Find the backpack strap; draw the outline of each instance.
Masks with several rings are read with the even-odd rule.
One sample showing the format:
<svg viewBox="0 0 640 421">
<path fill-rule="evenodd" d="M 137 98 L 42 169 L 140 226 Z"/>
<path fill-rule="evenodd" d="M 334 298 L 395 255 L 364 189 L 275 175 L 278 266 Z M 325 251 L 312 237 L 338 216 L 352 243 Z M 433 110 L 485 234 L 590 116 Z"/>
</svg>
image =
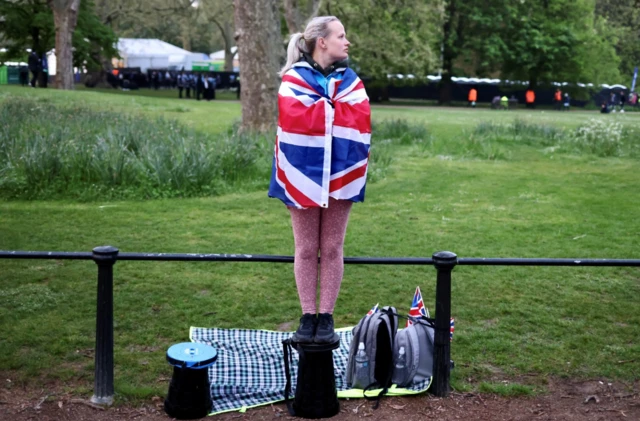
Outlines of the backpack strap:
<svg viewBox="0 0 640 421">
<path fill-rule="evenodd" d="M 290 369 L 293 365 L 292 350 L 290 339 L 282 340 L 283 348 L 284 362 L 286 378 L 286 383 L 284 393 L 284 399 L 290 415 L 296 416 L 295 411 L 289 398 L 289 394 L 291 393 L 291 376 Z"/>
</svg>

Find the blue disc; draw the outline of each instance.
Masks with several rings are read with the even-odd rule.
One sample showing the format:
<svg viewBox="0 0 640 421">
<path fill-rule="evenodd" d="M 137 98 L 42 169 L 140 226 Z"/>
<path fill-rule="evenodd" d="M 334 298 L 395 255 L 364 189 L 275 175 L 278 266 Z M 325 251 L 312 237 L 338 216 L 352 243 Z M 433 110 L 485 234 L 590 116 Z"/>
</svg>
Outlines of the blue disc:
<svg viewBox="0 0 640 421">
<path fill-rule="evenodd" d="M 217 352 L 213 347 L 204 344 L 191 342 L 186 342 L 173 345 L 167 350 L 167 361 L 174 366 L 184 368 L 204 368 L 213 364 L 217 358 Z"/>
</svg>

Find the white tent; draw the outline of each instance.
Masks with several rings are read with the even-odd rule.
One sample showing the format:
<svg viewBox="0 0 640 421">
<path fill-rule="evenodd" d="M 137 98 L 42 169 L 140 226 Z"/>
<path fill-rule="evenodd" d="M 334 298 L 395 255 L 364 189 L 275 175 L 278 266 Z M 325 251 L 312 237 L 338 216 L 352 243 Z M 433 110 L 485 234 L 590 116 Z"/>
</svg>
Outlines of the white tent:
<svg viewBox="0 0 640 421">
<path fill-rule="evenodd" d="M 220 50 L 209 54 L 210 61 L 211 60 L 214 62 L 224 62 L 225 58 L 225 50 Z M 230 48 L 233 55 L 233 70 L 237 72 L 239 69 L 239 54 L 235 46 Z"/>
<path fill-rule="evenodd" d="M 118 50 L 122 60 L 117 63 L 119 67 L 139 67 L 143 73 L 150 68 L 158 68 L 191 69 L 191 62 L 203 59 L 203 53 L 194 53 L 157 39 L 142 39 L 120 38 L 117 45 Z"/>
<path fill-rule="evenodd" d="M 220 50 L 210 54 L 209 56 L 211 60 L 224 60 L 225 58 L 225 50 Z M 238 59 L 237 47 L 233 46 L 235 47 L 231 47 L 231 52 L 234 56 L 234 60 Z"/>
</svg>

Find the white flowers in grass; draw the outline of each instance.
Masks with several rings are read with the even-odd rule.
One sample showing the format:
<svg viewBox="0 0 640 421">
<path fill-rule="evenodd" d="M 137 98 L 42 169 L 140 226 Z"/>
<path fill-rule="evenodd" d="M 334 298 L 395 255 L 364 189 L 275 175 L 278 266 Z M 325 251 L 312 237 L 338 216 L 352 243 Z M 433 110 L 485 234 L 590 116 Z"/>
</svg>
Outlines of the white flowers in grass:
<svg viewBox="0 0 640 421">
<path fill-rule="evenodd" d="M 587 151 L 602 156 L 621 156 L 624 136 L 624 128 L 622 124 L 616 120 L 592 118 L 588 120 L 586 124 L 578 128 L 573 134 L 571 140 L 578 149 Z"/>
</svg>

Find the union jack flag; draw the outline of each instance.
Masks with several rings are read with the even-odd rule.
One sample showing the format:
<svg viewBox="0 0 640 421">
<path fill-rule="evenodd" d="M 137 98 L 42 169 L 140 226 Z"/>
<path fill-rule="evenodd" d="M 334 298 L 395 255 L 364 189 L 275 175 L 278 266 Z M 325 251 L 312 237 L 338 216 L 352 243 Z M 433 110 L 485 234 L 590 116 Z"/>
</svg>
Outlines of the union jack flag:
<svg viewBox="0 0 640 421">
<path fill-rule="evenodd" d="M 269 196 L 281 199 L 287 206 L 298 208 L 328 207 L 329 197 L 357 202 L 363 201 L 364 197 L 370 145 L 371 131 L 370 107 L 363 83 L 350 68 L 336 68 L 337 76 L 329 80 L 326 92 L 315 78 L 313 68 L 305 61 L 296 62 L 283 77 L 278 96 L 279 115 Z"/>
<path fill-rule="evenodd" d="M 450 341 L 452 341 L 455 327 L 455 322 L 454 318 L 451 318 L 450 321 Z"/>
<path fill-rule="evenodd" d="M 416 289 L 413 299 L 411 308 L 408 315 L 411 317 L 418 317 L 422 316 L 429 317 L 429 313 L 427 308 L 424 305 L 421 293 L 419 286 Z M 412 323 L 410 319 L 408 319 L 405 328 L 410 326 Z"/>
<path fill-rule="evenodd" d="M 379 303 L 377 303 L 366 315 L 366 316 L 370 316 L 377 312 L 379 309 L 378 310 Z"/>
</svg>

